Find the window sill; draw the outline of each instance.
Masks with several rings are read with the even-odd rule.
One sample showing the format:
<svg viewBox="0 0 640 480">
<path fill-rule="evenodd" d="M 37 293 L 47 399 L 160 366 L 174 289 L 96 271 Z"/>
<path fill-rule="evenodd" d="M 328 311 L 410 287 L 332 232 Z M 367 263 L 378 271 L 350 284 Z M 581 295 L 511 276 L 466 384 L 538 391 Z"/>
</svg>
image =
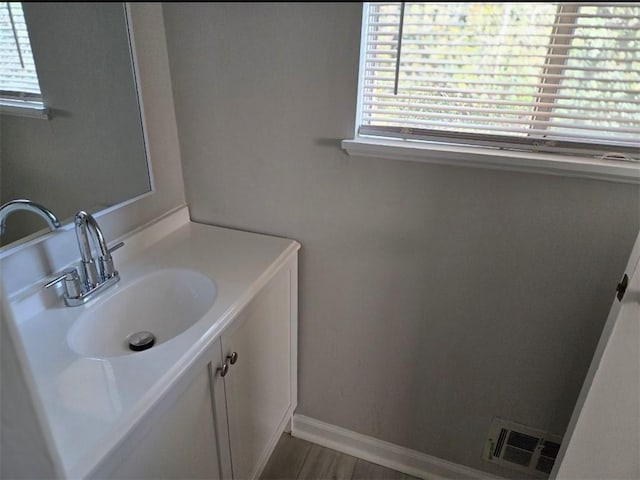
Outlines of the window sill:
<svg viewBox="0 0 640 480">
<path fill-rule="evenodd" d="M 50 110 L 41 103 L 40 102 L 20 101 L 15 101 L 3 99 L 4 100 L 0 100 L 0 115 L 8 115 L 32 118 L 44 119 L 48 120 L 50 117 Z"/>
<path fill-rule="evenodd" d="M 500 150 L 488 148 L 439 144 L 402 140 L 357 137 L 342 141 L 342 148 L 351 156 L 363 156 L 449 165 L 483 168 L 584 178 L 626 183 L 640 184 L 640 163 L 617 160 L 602 160 L 590 158 Z"/>
</svg>

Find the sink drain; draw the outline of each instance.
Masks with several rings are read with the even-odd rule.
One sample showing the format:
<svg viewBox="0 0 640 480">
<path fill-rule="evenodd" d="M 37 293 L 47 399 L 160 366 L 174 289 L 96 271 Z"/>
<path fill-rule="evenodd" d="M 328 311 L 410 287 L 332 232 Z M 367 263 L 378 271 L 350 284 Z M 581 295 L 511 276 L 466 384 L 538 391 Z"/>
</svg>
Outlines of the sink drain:
<svg viewBox="0 0 640 480">
<path fill-rule="evenodd" d="M 155 336 L 150 332 L 146 331 L 142 331 L 130 335 L 128 339 L 129 345 L 130 350 L 135 351 L 142 351 L 151 348 L 154 344 L 155 340 Z"/>
</svg>

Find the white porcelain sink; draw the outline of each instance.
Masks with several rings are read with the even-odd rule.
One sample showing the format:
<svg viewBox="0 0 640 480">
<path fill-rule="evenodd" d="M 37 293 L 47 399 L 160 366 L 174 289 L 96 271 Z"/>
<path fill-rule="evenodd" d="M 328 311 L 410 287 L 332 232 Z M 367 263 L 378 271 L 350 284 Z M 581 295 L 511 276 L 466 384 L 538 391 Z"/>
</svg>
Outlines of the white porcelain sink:
<svg viewBox="0 0 640 480">
<path fill-rule="evenodd" d="M 156 337 L 154 346 L 170 340 L 185 331 L 199 320 L 209 311 L 217 296 L 217 290 L 213 282 L 207 277 L 194 271 L 182 269 L 163 269 L 156 272 L 146 275 L 126 286 L 118 285 L 119 291 L 113 295 L 97 301 L 78 317 L 67 336 L 69 345 L 78 354 L 88 357 L 111 357 L 135 353 L 129 347 L 129 337 L 136 332 L 149 331 Z"/>
</svg>

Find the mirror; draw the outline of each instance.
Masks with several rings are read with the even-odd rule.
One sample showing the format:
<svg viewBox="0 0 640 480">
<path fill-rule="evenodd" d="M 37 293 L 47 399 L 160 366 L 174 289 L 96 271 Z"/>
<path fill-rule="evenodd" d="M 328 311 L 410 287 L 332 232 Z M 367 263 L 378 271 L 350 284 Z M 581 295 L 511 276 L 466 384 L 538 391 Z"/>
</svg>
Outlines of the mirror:
<svg viewBox="0 0 640 480">
<path fill-rule="evenodd" d="M 123 3 L 23 3 L 24 14 L 45 106 L 50 109 L 49 119 L 24 117 L 3 113 L 0 119 L 0 205 L 17 198 L 25 198 L 43 205 L 52 211 L 63 224 L 70 222 L 77 211 L 85 210 L 93 214 L 148 192 L 151 188 L 141 113 L 132 58 L 126 9 Z M 15 212 L 7 217 L 5 233 L 0 240 L 3 246 L 49 232 L 43 220 L 28 212 Z"/>
</svg>

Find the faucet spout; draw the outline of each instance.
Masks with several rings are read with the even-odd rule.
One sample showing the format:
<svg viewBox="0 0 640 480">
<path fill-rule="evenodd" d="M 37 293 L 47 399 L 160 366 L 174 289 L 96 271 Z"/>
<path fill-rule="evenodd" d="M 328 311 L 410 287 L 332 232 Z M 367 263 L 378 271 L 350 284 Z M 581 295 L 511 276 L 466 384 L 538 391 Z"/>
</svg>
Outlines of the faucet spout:
<svg viewBox="0 0 640 480">
<path fill-rule="evenodd" d="M 79 211 L 75 217 L 76 235 L 80 251 L 83 268 L 86 272 L 85 280 L 89 286 L 94 286 L 118 274 L 115 270 L 111 253 L 102 231 L 94 217 L 90 214 L 84 211 Z M 96 268 L 96 263 L 93 257 L 92 250 L 89 238 L 91 232 L 97 244 L 99 251 L 98 263 L 99 265 L 99 274 Z"/>
<path fill-rule="evenodd" d="M 26 199 L 17 199 L 6 203 L 0 207 L 0 235 L 4 234 L 6 225 L 6 217 L 13 212 L 22 210 L 35 213 L 45 220 L 50 229 L 54 230 L 60 227 L 61 225 L 57 217 L 47 208 L 39 204 Z"/>
<path fill-rule="evenodd" d="M 84 211 L 81 211 L 76 214 L 75 219 L 76 226 L 81 228 L 85 240 L 88 236 L 86 230 L 90 230 L 95 237 L 102 256 L 106 256 L 109 255 L 109 250 L 102 231 L 94 217 L 90 214 Z"/>
<path fill-rule="evenodd" d="M 74 220 L 75 224 L 75 231 L 81 258 L 81 270 L 86 289 L 94 288 L 101 282 L 93 255 L 90 239 L 89 222 L 89 218 L 94 219 L 91 215 L 83 211 L 79 211 L 76 215 Z"/>
</svg>

